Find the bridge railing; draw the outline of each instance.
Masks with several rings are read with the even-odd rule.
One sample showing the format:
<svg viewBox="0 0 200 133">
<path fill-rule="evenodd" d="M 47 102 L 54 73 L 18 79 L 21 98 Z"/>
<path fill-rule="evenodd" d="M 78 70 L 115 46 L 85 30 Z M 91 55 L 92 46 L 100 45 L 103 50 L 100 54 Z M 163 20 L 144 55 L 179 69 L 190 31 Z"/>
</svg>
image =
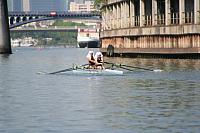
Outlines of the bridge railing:
<svg viewBox="0 0 200 133">
<path fill-rule="evenodd" d="M 67 15 L 79 15 L 77 14 L 82 15 L 87 15 L 100 16 L 100 12 L 92 12 L 94 11 L 90 12 L 81 12 L 83 11 L 77 12 L 61 11 L 55 11 L 57 12 L 53 11 L 35 11 L 19 12 L 13 11 L 8 13 L 10 17 L 11 16 L 28 16 L 33 15 L 48 16 L 52 16 Z"/>
</svg>

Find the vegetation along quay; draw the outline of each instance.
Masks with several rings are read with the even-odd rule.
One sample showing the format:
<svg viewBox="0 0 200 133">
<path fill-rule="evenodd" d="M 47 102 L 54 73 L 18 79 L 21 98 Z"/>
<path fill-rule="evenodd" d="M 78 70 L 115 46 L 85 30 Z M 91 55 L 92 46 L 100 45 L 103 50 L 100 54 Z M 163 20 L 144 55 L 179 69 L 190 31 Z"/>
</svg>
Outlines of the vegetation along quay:
<svg viewBox="0 0 200 133">
<path fill-rule="evenodd" d="M 100 35 L 102 46 L 101 51 L 109 56 L 117 55 L 124 56 L 131 56 L 136 57 L 141 56 L 150 57 L 179 58 L 200 58 L 200 12 L 200 0 L 108 0 L 103 3 L 102 9 L 102 31 Z"/>
</svg>

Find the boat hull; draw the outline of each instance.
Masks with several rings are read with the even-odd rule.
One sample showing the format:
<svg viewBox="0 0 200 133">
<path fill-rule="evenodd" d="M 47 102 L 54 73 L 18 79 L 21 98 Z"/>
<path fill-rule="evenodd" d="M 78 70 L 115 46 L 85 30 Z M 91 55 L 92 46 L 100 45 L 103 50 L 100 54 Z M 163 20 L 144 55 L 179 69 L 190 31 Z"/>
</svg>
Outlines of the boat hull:
<svg viewBox="0 0 200 133">
<path fill-rule="evenodd" d="M 81 48 L 99 48 L 100 46 L 100 45 L 99 41 L 81 41 L 83 42 L 78 42 L 78 47 Z"/>
<path fill-rule="evenodd" d="M 99 69 L 79 69 L 71 71 L 75 74 L 87 74 L 102 75 L 123 75 L 123 71 L 116 70 L 106 69 L 101 70 Z"/>
</svg>

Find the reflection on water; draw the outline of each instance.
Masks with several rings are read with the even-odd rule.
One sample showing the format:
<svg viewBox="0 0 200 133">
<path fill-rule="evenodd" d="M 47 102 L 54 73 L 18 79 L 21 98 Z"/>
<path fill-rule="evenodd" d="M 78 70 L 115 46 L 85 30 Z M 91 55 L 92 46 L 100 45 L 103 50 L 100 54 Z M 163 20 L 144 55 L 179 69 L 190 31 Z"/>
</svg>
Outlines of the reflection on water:
<svg viewBox="0 0 200 133">
<path fill-rule="evenodd" d="M 8 61 L 10 55 L 9 54 L 5 54 L 1 55 L 0 53 L 0 64 L 2 64 L 7 61 Z"/>
<path fill-rule="evenodd" d="M 130 133 L 134 132 L 151 133 L 169 132 L 194 133 L 198 133 L 200 129 L 200 111 L 200 83 L 199 60 L 153 59 L 131 58 L 109 58 L 105 57 L 105 61 L 115 63 L 131 65 L 142 67 L 163 69 L 163 72 L 155 72 L 139 70 L 129 73 L 127 70 L 125 76 L 100 76 L 63 74 L 51 75 L 37 75 L 36 72 L 43 70 L 49 72 L 64 69 L 62 68 L 71 67 L 71 63 L 84 64 L 86 61 L 85 56 L 89 49 L 45 49 L 39 50 L 32 48 L 28 49 L 18 49 L 11 55 L 6 57 L 0 56 L 0 132 L 4 133 L 23 132 L 33 133 L 38 132 L 46 133 L 53 132 L 85 132 L 100 133 L 104 132 L 115 133 Z M 93 49 L 96 51 L 99 49 Z"/>
<path fill-rule="evenodd" d="M 105 91 L 106 99 L 105 96 L 101 99 L 108 100 L 102 103 L 107 105 L 105 107 L 109 108 L 106 114 L 105 118 L 108 125 L 112 127 L 126 130 L 127 129 L 131 129 L 137 132 L 145 132 L 143 131 L 152 132 L 175 131 L 184 132 L 191 131 L 190 128 L 197 132 L 199 128 L 199 123 L 196 117 L 199 117 L 198 109 L 200 97 L 199 96 L 199 91 L 200 85 L 193 83 L 185 83 L 185 81 L 172 81 L 168 82 L 164 81 L 140 80 L 129 80 L 122 85 L 118 84 L 116 85 L 119 86 L 115 88 L 115 92 Z M 198 122 L 198 123 L 194 123 L 194 121 Z M 129 88 L 126 87 L 129 86 Z"/>
<path fill-rule="evenodd" d="M 189 59 L 157 59 L 152 59 L 134 58 L 124 58 L 117 57 L 113 58 L 106 58 L 104 59 L 114 63 L 116 62 L 120 64 L 124 64 L 133 65 L 141 67 L 157 68 L 167 70 L 165 71 L 178 70 L 194 70 L 199 70 L 200 68 L 200 60 L 193 59 L 195 60 Z"/>
</svg>

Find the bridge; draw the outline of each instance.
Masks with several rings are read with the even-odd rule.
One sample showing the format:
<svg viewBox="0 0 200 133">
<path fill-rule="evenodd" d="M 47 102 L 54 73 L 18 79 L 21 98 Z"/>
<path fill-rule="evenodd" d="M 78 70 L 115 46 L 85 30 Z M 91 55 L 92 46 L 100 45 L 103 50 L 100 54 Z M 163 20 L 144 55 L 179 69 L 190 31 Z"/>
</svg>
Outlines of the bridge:
<svg viewBox="0 0 200 133">
<path fill-rule="evenodd" d="M 47 20 L 62 19 L 77 19 L 81 20 L 86 19 L 90 20 L 93 19 L 101 20 L 101 16 L 100 13 L 94 12 L 54 12 L 56 11 L 50 12 L 9 12 L 8 14 L 8 11 L 7 0 L 0 0 L 0 54 L 11 54 L 12 52 L 11 48 L 10 35 L 10 29 L 23 25 L 29 23 L 34 22 Z"/>
<path fill-rule="evenodd" d="M 46 11 L 48 12 L 34 11 L 36 12 L 9 12 L 9 19 L 10 29 L 23 25 L 28 23 L 40 21 L 49 20 L 61 19 L 76 20 L 95 20 L 100 22 L 101 20 L 101 16 L 99 12 L 67 12 L 69 11 L 63 12 L 54 12 L 56 11 L 50 12 Z"/>
</svg>

